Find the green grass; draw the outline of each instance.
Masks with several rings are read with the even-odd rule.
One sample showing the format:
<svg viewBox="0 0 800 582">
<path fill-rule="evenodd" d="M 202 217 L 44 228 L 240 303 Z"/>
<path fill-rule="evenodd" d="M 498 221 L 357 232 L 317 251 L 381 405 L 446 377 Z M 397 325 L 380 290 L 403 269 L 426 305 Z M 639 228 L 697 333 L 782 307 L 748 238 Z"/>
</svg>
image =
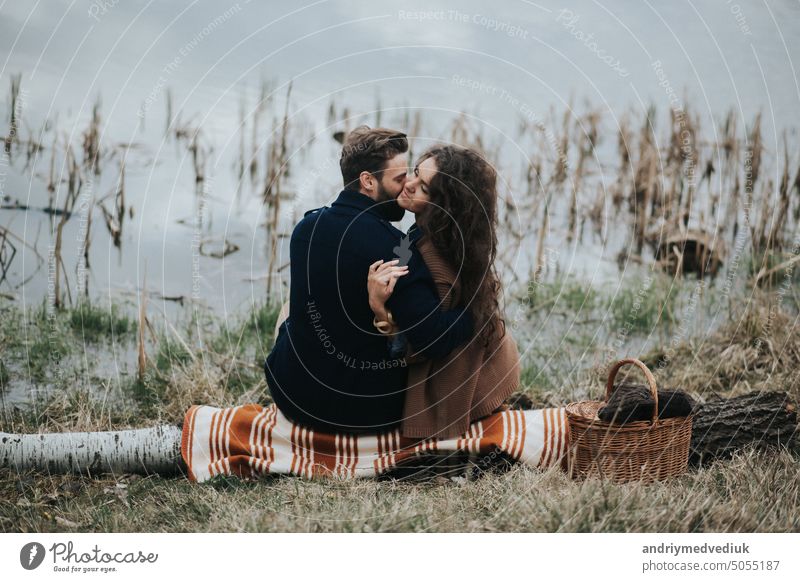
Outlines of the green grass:
<svg viewBox="0 0 800 582">
<path fill-rule="evenodd" d="M 668 277 L 662 275 L 649 278 L 640 277 L 630 280 L 613 295 L 605 299 L 605 303 L 609 317 L 608 321 L 609 327 L 623 329 L 630 333 L 647 333 L 661 325 L 674 322 L 677 309 L 677 300 L 682 288 Z"/>
<path fill-rule="evenodd" d="M 127 316 L 117 304 L 113 304 L 107 309 L 96 305 L 87 300 L 82 300 L 77 307 L 70 310 L 68 315 L 71 328 L 76 336 L 90 342 L 96 342 L 107 337 L 119 338 L 123 336 L 132 336 L 137 328 L 135 320 Z"/>
<path fill-rule="evenodd" d="M 157 353 L 155 357 L 155 365 L 158 370 L 164 372 L 168 371 L 177 364 L 185 364 L 191 361 L 193 355 L 182 342 L 169 336 L 162 336 L 159 341 Z"/>
<path fill-rule="evenodd" d="M 718 295 L 712 283 L 704 282 L 702 292 L 698 292 L 699 281 L 692 276 L 678 279 L 663 273 L 650 273 L 645 276 L 628 277 L 618 285 L 607 284 L 597 288 L 568 276 L 529 286 L 530 292 L 524 300 L 530 320 L 528 327 L 537 351 L 542 351 L 541 337 L 547 338 L 551 357 L 554 353 L 580 360 L 602 355 L 604 346 L 613 346 L 618 350 L 639 349 L 640 344 L 649 338 L 664 340 L 674 335 L 679 324 L 701 327 L 706 323 L 706 317 L 713 319 L 714 312 L 731 305 Z"/>
<path fill-rule="evenodd" d="M 106 309 L 84 300 L 73 308 L 51 309 L 44 301 L 25 310 L 13 305 L 4 305 L 0 311 L 0 345 L 6 362 L 15 364 L 24 369 L 30 380 L 43 383 L 55 381 L 70 360 L 71 356 L 78 354 L 82 348 L 101 345 L 102 341 L 111 338 L 117 342 L 135 337 L 136 323 L 126 312 L 124 307 L 115 303 Z"/>
<path fill-rule="evenodd" d="M 151 371 L 144 380 L 140 380 L 135 374 L 125 379 L 123 386 L 124 392 L 130 395 L 133 400 L 139 405 L 140 411 L 149 416 L 163 401 L 164 395 L 165 382 L 160 375 Z"/>
<path fill-rule="evenodd" d="M 535 364 L 530 364 L 522 368 L 520 376 L 520 381 L 523 386 L 528 387 L 533 387 L 540 386 L 551 387 L 551 384 L 548 380 L 549 376 L 546 369 Z"/>
<path fill-rule="evenodd" d="M 528 304 L 533 312 L 538 310 L 574 313 L 582 311 L 590 311 L 596 307 L 600 295 L 589 283 L 584 283 L 573 277 L 569 276 L 559 278 L 554 281 L 543 281 L 536 285 L 529 285 Z"/>
<path fill-rule="evenodd" d="M 274 328 L 282 305 L 264 303 L 252 308 L 251 312 L 243 323 L 243 330 L 245 334 L 249 334 L 251 338 L 259 338 L 267 344 L 271 344 Z"/>
<path fill-rule="evenodd" d="M 222 322 L 215 336 L 211 338 L 209 342 L 212 348 L 219 352 L 227 351 L 241 356 L 249 350 L 256 352 L 256 356 L 264 358 L 270 350 L 274 340 L 274 328 L 282 306 L 269 303 L 262 303 L 254 306 L 240 318 Z"/>
<path fill-rule="evenodd" d="M 74 342 L 73 342 L 68 329 L 64 324 L 63 318 L 55 315 L 46 320 L 38 316 L 33 320 L 34 324 L 23 329 L 24 344 L 14 351 L 18 359 L 25 363 L 30 374 L 36 380 L 43 381 L 53 377 L 54 371 L 62 366 L 73 351 Z"/>
</svg>

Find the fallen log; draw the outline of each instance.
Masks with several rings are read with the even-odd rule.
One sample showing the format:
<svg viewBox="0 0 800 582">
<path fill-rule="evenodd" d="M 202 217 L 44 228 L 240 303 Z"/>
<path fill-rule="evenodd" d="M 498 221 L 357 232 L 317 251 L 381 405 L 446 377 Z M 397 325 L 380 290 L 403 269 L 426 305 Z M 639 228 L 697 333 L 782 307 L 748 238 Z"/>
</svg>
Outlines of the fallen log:
<svg viewBox="0 0 800 582">
<path fill-rule="evenodd" d="M 129 473 L 175 475 L 184 472 L 180 449 L 182 429 L 174 425 L 162 425 L 157 427 L 119 431 L 30 434 L 16 434 L 0 433 L 0 467 L 13 469 L 19 472 L 30 469 L 35 469 L 53 474 L 78 473 L 93 475 L 104 473 Z"/>
<path fill-rule="evenodd" d="M 786 446 L 793 446 L 797 441 L 797 407 L 786 392 L 756 392 L 729 399 L 715 400 L 696 406 L 693 422 L 690 449 L 690 463 L 697 465 L 718 458 L 728 458 L 735 452 L 749 445 L 764 449 Z"/>
<path fill-rule="evenodd" d="M 183 474 L 186 469 L 180 453 L 181 427 L 173 425 L 163 425 L 158 427 L 122 431 L 36 434 L 16 434 L 0 433 L 0 468 L 9 468 L 20 472 L 31 468 L 55 474 L 74 472 L 87 474 L 114 473 L 158 474 L 168 476 Z M 690 463 L 697 465 L 716 459 L 729 458 L 733 453 L 751 445 L 764 449 L 794 446 L 797 441 L 797 407 L 786 392 L 757 392 L 729 399 L 715 400 L 695 406 L 690 449 Z M 429 459 L 434 474 L 449 476 L 467 471 L 470 467 L 493 471 L 498 465 L 507 468 L 512 464 L 502 455 L 489 455 L 481 459 L 470 459 L 468 455 L 448 454 L 446 459 Z M 516 394 L 508 403 L 515 408 L 531 408 L 533 402 Z M 430 475 L 431 471 L 419 466 L 418 460 L 412 473 Z M 399 477 L 399 472 L 390 476 Z"/>
</svg>

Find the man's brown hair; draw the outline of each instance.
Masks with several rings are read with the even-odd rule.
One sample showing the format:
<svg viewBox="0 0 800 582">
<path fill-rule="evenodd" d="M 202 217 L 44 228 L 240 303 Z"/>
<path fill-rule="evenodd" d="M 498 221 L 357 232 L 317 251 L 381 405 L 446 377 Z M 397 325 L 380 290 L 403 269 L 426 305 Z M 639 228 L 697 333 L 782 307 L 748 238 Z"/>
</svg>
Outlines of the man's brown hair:
<svg viewBox="0 0 800 582">
<path fill-rule="evenodd" d="M 380 173 L 384 170 L 387 161 L 397 155 L 408 151 L 408 142 L 406 134 L 386 128 L 370 128 L 363 124 L 351 131 L 345 139 L 340 159 L 340 166 L 343 178 L 344 188 L 358 190 L 359 175 L 364 171 L 380 177 Z"/>
</svg>

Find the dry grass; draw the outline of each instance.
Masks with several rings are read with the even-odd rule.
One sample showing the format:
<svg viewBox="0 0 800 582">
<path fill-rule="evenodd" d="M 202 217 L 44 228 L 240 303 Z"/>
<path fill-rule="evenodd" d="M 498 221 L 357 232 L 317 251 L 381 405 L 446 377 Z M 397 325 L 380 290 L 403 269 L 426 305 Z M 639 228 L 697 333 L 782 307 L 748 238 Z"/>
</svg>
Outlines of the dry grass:
<svg viewBox="0 0 800 582">
<path fill-rule="evenodd" d="M 170 421 L 181 421 L 189 407 L 194 404 L 205 404 L 222 407 L 229 407 L 252 402 L 263 402 L 269 399 L 266 383 L 263 379 L 242 393 L 236 394 L 226 389 L 226 379 L 225 362 L 218 366 L 211 362 L 211 356 L 183 365 L 175 366 L 165 388 L 164 397 L 165 404 L 163 408 L 164 417 Z"/>
<path fill-rule="evenodd" d="M 20 433 L 39 432 L 71 432 L 116 430 L 125 427 L 134 427 L 140 420 L 136 410 L 110 397 L 111 385 L 108 381 L 105 385 L 106 392 L 102 395 L 93 395 L 87 388 L 77 387 L 58 391 L 48 398 L 35 401 L 32 407 L 28 408 L 15 407 L 5 412 L 2 432 Z"/>
<path fill-rule="evenodd" d="M 440 476 L 426 481 L 387 478 L 359 481 L 308 481 L 290 477 L 274 477 L 253 483 L 221 478 L 200 486 L 183 479 L 118 475 L 98 479 L 0 470 L 0 531 L 35 532 L 64 531 L 105 532 L 128 531 L 183 532 L 239 531 L 404 532 L 456 531 L 471 532 L 657 532 L 788 532 L 800 529 L 800 450 L 767 453 L 748 450 L 665 483 L 614 485 L 597 481 L 573 482 L 557 469 L 544 472 L 520 465 L 474 478 Z M 175 346 L 161 339 L 144 382 L 121 386 L 122 394 L 112 394 L 112 386 L 99 394 L 80 388 L 67 388 L 31 410 L 19 409 L 5 413 L 0 430 L 11 432 L 107 430 L 181 421 L 191 403 L 224 406 L 267 400 L 262 371 L 253 369 L 249 350 L 256 349 L 255 341 L 274 325 L 273 312 L 267 309 L 199 349 L 188 335 Z M 754 300 L 750 307 L 708 337 L 693 337 L 675 347 L 664 367 L 657 367 L 665 352 L 649 354 L 661 384 L 683 388 L 699 396 L 728 395 L 765 388 L 787 390 L 797 398 L 800 345 L 794 311 L 779 310 L 768 300 Z M 543 384 L 552 369 L 582 367 L 573 373 L 590 374 L 586 346 L 551 351 L 551 368 L 542 372 L 539 383 L 526 385 L 526 391 L 537 406 L 544 397 L 557 404 L 573 400 L 569 387 L 555 382 L 549 388 Z"/>
<path fill-rule="evenodd" d="M 573 482 L 557 470 L 542 472 L 520 465 L 503 474 L 486 476 L 474 481 L 454 479 L 423 483 L 396 481 L 309 481 L 284 477 L 269 478 L 255 483 L 222 478 L 200 487 L 179 479 L 127 476 L 99 480 L 69 476 L 18 475 L 0 471 L 0 499 L 12 499 L 0 508 L 0 530 L 24 532 L 74 531 L 89 532 L 280 532 L 291 531 L 328 532 L 422 532 L 443 531 L 478 532 L 792 532 L 800 528 L 798 453 L 783 452 L 769 457 L 747 450 L 728 462 L 720 462 L 667 483 L 614 486 L 597 481 Z"/>
<path fill-rule="evenodd" d="M 762 304 L 754 302 L 746 308 L 741 316 L 733 319 L 716 332 L 706 337 L 696 338 L 681 344 L 671 353 L 665 350 L 658 350 L 649 354 L 642 359 L 658 373 L 659 380 L 669 386 L 686 390 L 701 396 L 732 397 L 754 391 L 777 390 L 787 391 L 795 400 L 800 400 L 800 340 L 797 315 L 779 309 L 769 302 Z"/>
<path fill-rule="evenodd" d="M 800 528 L 800 450 L 785 450 L 775 453 L 745 451 L 667 482 L 645 486 L 572 481 L 558 470 L 543 472 L 520 465 L 474 478 L 440 476 L 426 481 L 388 478 L 361 481 L 311 480 L 276 476 L 256 483 L 222 478 L 200 486 L 181 479 L 116 475 L 101 479 L 0 471 L 0 531 L 40 532 L 57 531 L 113 532 L 118 531 L 241 531 L 550 532 L 656 532 L 791 532 Z M 119 384 L 103 379 L 102 390 L 92 392 L 69 370 L 54 395 L 30 408 L 5 410 L 0 427 L 5 432 L 110 430 L 180 422 L 191 404 L 226 406 L 268 400 L 267 391 L 257 362 L 276 322 L 277 308 L 263 306 L 241 321 L 202 339 L 172 327 L 149 348 L 149 365 L 142 381 L 133 374 Z M 785 390 L 799 400 L 800 350 L 796 310 L 788 295 L 779 303 L 775 294 L 756 289 L 748 306 L 711 334 L 691 336 L 668 353 L 663 350 L 646 356 L 662 385 L 684 388 L 696 396 L 733 395 L 754 390 Z M 594 349 L 608 363 L 605 342 L 584 342 L 574 331 L 559 338 L 556 328 L 536 346 L 547 356 L 547 366 L 534 375 L 528 369 L 523 392 L 537 405 L 566 403 L 577 398 L 569 378 L 601 376 L 591 363 Z M 18 315 L 11 309 L 0 323 L 0 344 L 8 347 L 4 355 L 18 352 L 46 356 L 46 351 L 25 351 L 18 337 Z M 54 330 L 65 343 L 76 341 L 73 328 L 65 325 Z M 579 314 L 583 299 L 568 308 L 569 296 L 563 301 L 568 316 Z M 46 318 L 32 318 L 29 325 L 48 325 Z M 185 329 L 214 328 L 191 321 Z"/>
</svg>

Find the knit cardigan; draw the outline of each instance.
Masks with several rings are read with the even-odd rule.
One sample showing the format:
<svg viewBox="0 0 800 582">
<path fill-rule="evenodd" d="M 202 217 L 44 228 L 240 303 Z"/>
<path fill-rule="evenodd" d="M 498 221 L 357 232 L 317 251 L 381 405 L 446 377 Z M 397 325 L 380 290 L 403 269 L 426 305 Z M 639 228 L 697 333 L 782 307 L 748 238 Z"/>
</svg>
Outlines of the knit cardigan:
<svg viewBox="0 0 800 582">
<path fill-rule="evenodd" d="M 443 358 L 432 360 L 419 360 L 412 355 L 409 359 L 408 382 L 401 430 L 402 436 L 414 438 L 452 438 L 466 433 L 471 423 L 494 412 L 520 384 L 520 359 L 516 343 L 507 329 L 504 334 L 491 345 L 484 347 L 482 339 L 476 336 Z M 427 236 L 423 235 L 416 244 L 432 276 L 442 301 L 441 309 L 446 310 L 459 305 L 461 288 L 455 272 L 438 253 Z"/>
</svg>

